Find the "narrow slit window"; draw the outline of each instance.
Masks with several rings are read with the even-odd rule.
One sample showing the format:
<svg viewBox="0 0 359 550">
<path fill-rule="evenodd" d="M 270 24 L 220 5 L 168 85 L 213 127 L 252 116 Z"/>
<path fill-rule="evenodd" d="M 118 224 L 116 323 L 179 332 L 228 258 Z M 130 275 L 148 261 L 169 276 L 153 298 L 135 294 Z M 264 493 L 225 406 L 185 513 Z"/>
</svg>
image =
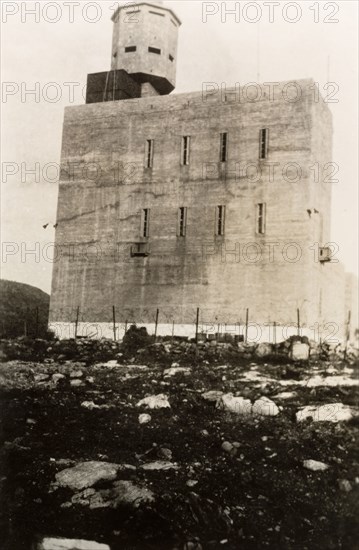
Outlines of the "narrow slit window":
<svg viewBox="0 0 359 550">
<path fill-rule="evenodd" d="M 150 209 L 143 209 L 142 212 L 142 219 L 141 236 L 144 237 L 149 237 L 149 231 L 150 213 Z"/>
<path fill-rule="evenodd" d="M 190 157 L 190 136 L 183 136 L 182 139 L 182 157 L 181 161 L 182 165 L 189 165 Z"/>
<path fill-rule="evenodd" d="M 220 205 L 216 207 L 216 234 L 219 236 L 223 236 L 225 231 L 225 207 L 224 205 Z"/>
<path fill-rule="evenodd" d="M 261 203 L 257 204 L 257 227 L 256 229 L 258 234 L 263 234 L 265 233 L 266 215 L 266 207 L 265 203 Z"/>
<path fill-rule="evenodd" d="M 260 130 L 260 143 L 259 158 L 262 159 L 266 159 L 268 155 L 268 144 L 269 130 L 265 128 Z"/>
<path fill-rule="evenodd" d="M 154 143 L 154 140 L 151 139 L 146 141 L 146 167 L 148 168 L 152 168 L 153 166 Z"/>
<path fill-rule="evenodd" d="M 226 132 L 220 134 L 220 161 L 222 162 L 226 162 L 227 160 L 227 151 L 228 139 L 228 135 Z"/>
<path fill-rule="evenodd" d="M 178 236 L 182 237 L 186 236 L 187 218 L 187 207 L 180 207 L 178 211 Z"/>
<path fill-rule="evenodd" d="M 129 47 L 125 47 L 125 53 L 136 52 L 137 48 L 136 46 L 127 46 Z"/>
<path fill-rule="evenodd" d="M 174 61 L 174 57 L 170 54 L 169 55 L 169 59 L 172 63 Z"/>
<path fill-rule="evenodd" d="M 156 55 L 161 55 L 161 49 L 160 49 L 153 47 L 149 47 L 148 50 L 151 53 L 158 54 Z"/>
</svg>

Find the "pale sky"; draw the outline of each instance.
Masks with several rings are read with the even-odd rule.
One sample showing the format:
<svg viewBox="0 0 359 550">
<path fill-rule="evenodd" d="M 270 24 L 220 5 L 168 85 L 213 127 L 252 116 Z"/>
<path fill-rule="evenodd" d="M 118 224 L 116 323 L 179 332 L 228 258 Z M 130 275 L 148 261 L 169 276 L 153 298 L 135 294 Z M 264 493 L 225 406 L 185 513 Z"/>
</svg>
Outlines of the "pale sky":
<svg viewBox="0 0 359 550">
<path fill-rule="evenodd" d="M 2 277 L 34 285 L 50 292 L 52 264 L 46 260 L 46 244 L 53 242 L 57 200 L 56 166 L 59 162 L 64 106 L 82 103 L 87 74 L 109 70 L 111 60 L 112 16 L 116 1 L 86 2 L 72 2 L 73 12 L 68 2 L 40 2 L 39 21 L 30 13 L 36 2 L 2 2 L 2 162 L 2 240 L 14 254 L 2 259 Z M 179 37 L 177 84 L 175 92 L 201 91 L 203 82 L 225 83 L 229 88 L 238 83 L 258 82 L 277 82 L 311 77 L 317 82 L 323 95 L 327 94 L 324 87 L 328 81 L 335 82 L 337 91 L 333 97 L 339 102 L 329 104 L 333 114 L 334 136 L 333 161 L 339 165 L 339 183 L 333 186 L 332 217 L 332 240 L 340 246 L 338 256 L 347 270 L 358 274 L 358 163 L 357 99 L 358 91 L 358 3 L 354 0 L 337 2 L 315 1 L 281 2 L 274 8 L 274 21 L 270 22 L 269 2 L 257 2 L 261 9 L 255 13 L 255 7 L 244 8 L 249 2 L 169 1 L 164 3 L 173 9 L 182 21 Z M 234 9 L 236 3 L 240 12 L 240 21 L 225 11 Z M 34 170 L 37 162 L 40 175 L 30 174 L 26 170 Z M 70 83 L 76 83 L 72 99 Z M 25 253 L 31 250 L 37 251 L 33 256 Z M 294 23 L 284 20 L 298 17 Z M 252 22 L 257 15 L 259 23 Z M 41 226 L 50 223 L 46 230 Z"/>
</svg>

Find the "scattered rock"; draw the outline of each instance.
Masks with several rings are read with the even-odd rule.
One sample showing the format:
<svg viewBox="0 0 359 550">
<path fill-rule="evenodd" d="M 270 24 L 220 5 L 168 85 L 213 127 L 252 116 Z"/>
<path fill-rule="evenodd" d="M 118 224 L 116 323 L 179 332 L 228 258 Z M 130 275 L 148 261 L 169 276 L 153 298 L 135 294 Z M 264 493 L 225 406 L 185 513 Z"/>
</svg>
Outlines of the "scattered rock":
<svg viewBox="0 0 359 550">
<path fill-rule="evenodd" d="M 350 482 L 349 481 L 345 479 L 342 479 L 338 482 L 340 490 L 344 492 L 348 492 L 348 493 L 352 490 L 352 486 Z"/>
<path fill-rule="evenodd" d="M 70 381 L 70 385 L 74 387 L 78 387 L 82 385 L 82 381 L 79 379 L 74 379 Z"/>
<path fill-rule="evenodd" d="M 217 402 L 217 408 L 221 409 L 241 415 L 247 415 L 251 414 L 252 410 L 252 405 L 250 400 L 242 397 L 235 397 L 230 392 L 229 394 L 225 394 L 220 397 Z"/>
<path fill-rule="evenodd" d="M 140 424 L 146 424 L 150 422 L 151 422 L 151 416 L 149 414 L 143 413 L 144 414 L 140 414 L 138 418 Z"/>
<path fill-rule="evenodd" d="M 349 406 L 346 406 L 341 403 L 333 403 L 324 405 L 320 406 L 307 406 L 298 411 L 296 415 L 297 422 L 303 421 L 309 418 L 312 418 L 314 422 L 321 422 L 325 421 L 332 422 L 346 421 L 351 419 L 353 415 Z"/>
<path fill-rule="evenodd" d="M 116 481 L 110 489 L 101 489 L 97 491 L 91 488 L 85 490 L 75 494 L 71 499 L 71 503 L 77 505 L 85 506 L 91 509 L 112 508 L 116 508 L 122 505 L 132 505 L 135 509 L 142 503 L 154 502 L 154 494 L 147 488 L 138 486 L 131 481 L 123 480 L 119 481 Z"/>
<path fill-rule="evenodd" d="M 308 460 L 304 460 L 303 463 L 304 467 L 312 471 L 324 471 L 328 469 L 329 467 L 328 465 L 322 462 L 310 459 Z"/>
<path fill-rule="evenodd" d="M 143 406 L 145 406 L 151 409 L 153 409 L 170 408 L 170 404 L 168 400 L 168 397 L 164 394 L 157 394 L 159 395 L 155 395 L 147 397 L 139 401 L 136 406 L 138 407 Z"/>
<path fill-rule="evenodd" d="M 292 348 L 290 353 L 291 357 L 294 361 L 298 361 L 307 360 L 309 359 L 309 349 L 310 349 L 308 344 L 297 342 L 293 342 Z"/>
<path fill-rule="evenodd" d="M 54 538 L 46 537 L 37 546 L 36 550 L 110 550 L 110 548 L 107 544 L 103 544 L 92 541 L 73 539 Z"/>
<path fill-rule="evenodd" d="M 189 487 L 193 487 L 198 484 L 198 481 L 196 480 L 188 480 L 186 483 L 187 486 Z"/>
<path fill-rule="evenodd" d="M 267 343 L 260 343 L 255 350 L 255 354 L 256 356 L 262 358 L 271 355 L 273 352 L 273 347 L 271 344 Z"/>
<path fill-rule="evenodd" d="M 172 460 L 172 452 L 170 449 L 166 448 L 160 448 L 158 451 L 158 457 L 162 459 L 164 459 L 170 461 Z"/>
<path fill-rule="evenodd" d="M 96 404 L 92 401 L 85 401 L 81 403 L 81 407 L 88 409 L 89 410 L 98 409 L 102 408 L 100 406 Z"/>
<path fill-rule="evenodd" d="M 172 367 L 164 370 L 164 376 L 169 377 L 173 376 L 178 373 L 182 373 L 186 375 L 188 375 L 191 373 L 191 369 L 190 368 L 182 367 Z"/>
<path fill-rule="evenodd" d="M 277 406 L 273 401 L 263 395 L 261 398 L 255 401 L 252 407 L 252 414 L 256 415 L 265 416 L 275 416 L 279 414 L 279 410 Z"/>
<path fill-rule="evenodd" d="M 75 371 L 71 371 L 70 374 L 70 378 L 74 379 L 81 378 L 83 376 L 83 372 L 81 370 L 77 370 Z"/>
<path fill-rule="evenodd" d="M 225 392 L 221 391 L 212 390 L 201 394 L 203 399 L 207 400 L 208 401 L 215 402 L 219 399 L 225 394 L 223 393 Z"/>
<path fill-rule="evenodd" d="M 284 399 L 284 400 L 293 398 L 297 397 L 297 393 L 295 392 L 282 392 L 274 396 L 273 397 L 277 399 Z"/>
<path fill-rule="evenodd" d="M 162 460 L 158 460 L 160 461 L 156 461 L 145 464 L 141 466 L 142 469 L 147 471 L 154 470 L 165 470 L 174 469 L 178 471 L 179 467 L 176 463 L 172 463 L 168 461 Z"/>
<path fill-rule="evenodd" d="M 40 382 L 47 381 L 49 379 L 49 375 L 47 374 L 36 374 L 34 377 L 35 382 Z"/>
<path fill-rule="evenodd" d="M 65 375 L 58 373 L 56 373 L 52 375 L 52 380 L 54 383 L 58 383 L 61 380 L 65 378 Z"/>
<path fill-rule="evenodd" d="M 234 448 L 234 447 L 230 442 L 226 441 L 222 443 L 222 449 L 226 452 L 230 453 Z"/>
<path fill-rule="evenodd" d="M 61 487 L 67 487 L 75 492 L 92 486 L 99 481 L 111 480 L 115 479 L 120 466 L 117 464 L 94 461 L 90 461 L 88 462 L 82 462 L 71 468 L 68 468 L 56 474 L 56 481 L 55 485 Z"/>
</svg>

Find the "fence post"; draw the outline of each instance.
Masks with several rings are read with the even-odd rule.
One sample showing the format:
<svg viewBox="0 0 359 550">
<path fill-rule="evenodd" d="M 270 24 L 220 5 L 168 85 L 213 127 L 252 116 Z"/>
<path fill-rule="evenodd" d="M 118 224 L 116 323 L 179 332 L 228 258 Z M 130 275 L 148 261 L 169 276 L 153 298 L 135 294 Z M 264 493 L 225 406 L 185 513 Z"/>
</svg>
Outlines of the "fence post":
<svg viewBox="0 0 359 550">
<path fill-rule="evenodd" d="M 77 310 L 76 316 L 75 329 L 75 340 L 77 337 L 78 328 L 79 318 L 80 308 L 78 305 Z"/>
<path fill-rule="evenodd" d="M 300 311 L 298 307 L 297 310 L 297 335 L 300 336 L 301 336 L 300 331 Z"/>
<path fill-rule="evenodd" d="M 276 346 L 277 341 L 276 340 L 276 326 L 277 326 L 276 322 L 274 322 L 273 331 L 273 335 L 274 345 Z"/>
<path fill-rule="evenodd" d="M 172 326 L 172 333 L 171 340 L 171 344 L 173 343 L 174 335 L 174 331 L 175 323 L 173 319 Z"/>
<path fill-rule="evenodd" d="M 114 341 L 116 341 L 116 316 L 115 307 L 113 304 L 113 327 Z"/>
<path fill-rule="evenodd" d="M 347 325 L 346 334 L 346 339 L 344 353 L 344 360 L 346 360 L 347 354 L 348 343 L 350 338 L 350 330 L 351 314 L 351 310 L 349 310 L 348 315 Z"/>
<path fill-rule="evenodd" d="M 158 319 L 159 317 L 159 309 L 157 308 L 156 312 L 155 329 L 155 342 L 157 338 Z"/>
<path fill-rule="evenodd" d="M 198 342 L 198 335 L 199 319 L 199 313 L 200 309 L 198 308 L 197 307 L 196 322 L 196 326 L 195 341 L 197 345 Z"/>
<path fill-rule="evenodd" d="M 247 308 L 246 311 L 246 316 L 245 333 L 245 343 L 249 342 L 248 341 L 248 331 L 249 315 L 249 308 Z"/>
</svg>

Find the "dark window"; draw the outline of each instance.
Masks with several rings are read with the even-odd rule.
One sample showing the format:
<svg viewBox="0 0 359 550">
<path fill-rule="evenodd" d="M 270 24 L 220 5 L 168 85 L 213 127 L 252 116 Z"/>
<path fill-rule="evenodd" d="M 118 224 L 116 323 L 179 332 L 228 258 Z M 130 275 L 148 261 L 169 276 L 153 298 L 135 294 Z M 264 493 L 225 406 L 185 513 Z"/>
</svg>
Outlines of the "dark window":
<svg viewBox="0 0 359 550">
<path fill-rule="evenodd" d="M 129 47 L 125 47 L 125 53 L 134 52 L 138 49 L 137 48 L 136 46 L 127 46 Z"/>
<path fill-rule="evenodd" d="M 113 55 L 114 58 L 118 57 L 117 56 L 117 52 L 114 52 Z"/>
<path fill-rule="evenodd" d="M 187 165 L 189 164 L 190 154 L 190 136 L 184 136 L 182 139 L 182 163 L 183 165 Z"/>
<path fill-rule="evenodd" d="M 182 237 L 186 236 L 187 216 L 187 207 L 180 207 L 178 213 L 178 235 Z"/>
<path fill-rule="evenodd" d="M 227 152 L 228 134 L 226 133 L 221 133 L 220 136 L 220 161 L 222 162 L 226 162 L 227 160 Z"/>
<path fill-rule="evenodd" d="M 150 140 L 152 139 L 146 141 L 146 156 L 145 161 L 147 169 L 148 168 L 152 168 L 153 166 L 153 162 L 154 144 L 154 140 Z"/>
<path fill-rule="evenodd" d="M 257 221 L 256 226 L 257 224 L 257 229 L 256 229 L 258 234 L 264 234 L 265 232 L 265 225 L 266 219 L 265 221 L 266 213 L 266 207 L 265 203 L 261 203 L 257 204 Z"/>
<path fill-rule="evenodd" d="M 151 54 L 152 53 L 160 55 L 161 53 L 161 49 L 155 48 L 153 47 L 149 47 L 148 50 Z"/>
<path fill-rule="evenodd" d="M 220 205 L 216 207 L 216 234 L 219 236 L 223 236 L 225 231 L 225 206 L 221 205 Z"/>
<path fill-rule="evenodd" d="M 174 61 L 174 57 L 170 54 L 169 55 L 169 59 L 172 63 Z"/>
<path fill-rule="evenodd" d="M 150 210 L 148 209 L 143 209 L 142 214 L 142 229 L 141 233 L 143 237 L 149 237 L 149 228 L 150 214 Z"/>
<path fill-rule="evenodd" d="M 268 140 L 269 130 L 267 129 L 261 129 L 260 132 L 260 137 L 259 158 L 262 159 L 266 159 L 268 155 Z"/>
</svg>

